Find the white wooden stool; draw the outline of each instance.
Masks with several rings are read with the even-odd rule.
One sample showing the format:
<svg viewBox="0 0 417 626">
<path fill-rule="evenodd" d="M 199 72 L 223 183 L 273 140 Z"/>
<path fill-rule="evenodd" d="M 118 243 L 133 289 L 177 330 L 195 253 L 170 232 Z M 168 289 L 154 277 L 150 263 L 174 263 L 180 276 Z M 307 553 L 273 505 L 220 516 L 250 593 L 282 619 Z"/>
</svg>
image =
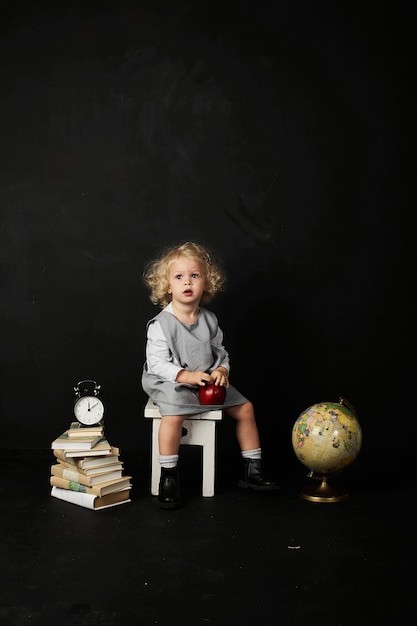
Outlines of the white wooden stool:
<svg viewBox="0 0 417 626">
<path fill-rule="evenodd" d="M 181 440 L 181 445 L 197 445 L 202 446 L 203 450 L 202 461 L 203 465 L 202 470 L 202 493 L 203 497 L 214 497 L 215 471 L 216 441 L 216 422 L 222 419 L 222 410 L 205 410 L 198 414 L 193 415 L 192 419 L 184 419 L 183 426 L 185 433 Z M 144 411 L 144 416 L 153 420 L 152 425 L 151 493 L 153 495 L 158 495 L 161 470 L 158 458 L 159 454 L 158 436 L 161 418 L 157 405 L 149 398 Z"/>
</svg>

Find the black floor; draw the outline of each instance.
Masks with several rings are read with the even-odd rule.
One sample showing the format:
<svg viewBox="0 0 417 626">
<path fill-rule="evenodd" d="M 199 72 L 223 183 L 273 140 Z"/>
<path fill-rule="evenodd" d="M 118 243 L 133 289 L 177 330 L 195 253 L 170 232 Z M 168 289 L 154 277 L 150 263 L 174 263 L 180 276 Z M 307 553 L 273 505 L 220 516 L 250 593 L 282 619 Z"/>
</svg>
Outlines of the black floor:
<svg viewBox="0 0 417 626">
<path fill-rule="evenodd" d="M 175 512 L 158 510 L 155 498 L 149 495 L 149 459 L 146 452 L 122 452 L 126 472 L 132 475 L 132 501 L 128 504 L 96 512 L 50 498 L 49 469 L 53 460 L 50 450 L 14 453 L 3 451 L 1 458 L 1 569 L 0 626 L 46 625 L 159 626 L 182 625 L 345 626 L 383 623 L 403 626 L 416 623 L 416 526 L 414 477 L 402 467 L 388 470 L 376 465 L 365 471 L 359 457 L 345 472 L 344 481 L 350 495 L 342 502 L 316 503 L 298 496 L 305 480 L 304 468 L 281 475 L 282 489 L 279 493 L 256 493 L 236 488 L 234 470 L 227 469 L 226 459 L 219 459 L 216 497 L 203 499 L 199 493 L 199 479 L 193 448 L 182 454 L 181 470 L 184 506 Z"/>
</svg>

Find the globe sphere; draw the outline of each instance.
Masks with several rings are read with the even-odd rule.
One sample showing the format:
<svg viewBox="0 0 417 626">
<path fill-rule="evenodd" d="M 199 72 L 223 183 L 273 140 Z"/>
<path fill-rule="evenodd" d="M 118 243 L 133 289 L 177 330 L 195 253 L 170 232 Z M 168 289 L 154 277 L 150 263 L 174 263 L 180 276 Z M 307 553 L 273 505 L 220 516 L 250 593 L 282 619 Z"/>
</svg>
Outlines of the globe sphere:
<svg viewBox="0 0 417 626">
<path fill-rule="evenodd" d="M 301 463 L 314 473 L 329 476 L 337 474 L 352 463 L 359 453 L 362 443 L 362 430 L 355 413 L 342 403 L 322 402 L 311 406 L 301 413 L 294 424 L 292 432 L 292 444 L 295 453 Z"/>
</svg>

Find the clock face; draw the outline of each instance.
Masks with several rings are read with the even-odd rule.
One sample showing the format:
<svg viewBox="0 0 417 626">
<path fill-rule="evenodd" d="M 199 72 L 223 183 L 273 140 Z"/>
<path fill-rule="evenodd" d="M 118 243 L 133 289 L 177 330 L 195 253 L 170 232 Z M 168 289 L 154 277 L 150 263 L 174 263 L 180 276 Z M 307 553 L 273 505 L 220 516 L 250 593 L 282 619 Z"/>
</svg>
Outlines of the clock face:
<svg viewBox="0 0 417 626">
<path fill-rule="evenodd" d="M 98 423 L 102 420 L 104 413 L 104 406 L 102 401 L 97 396 L 82 396 L 74 403 L 74 412 L 75 416 L 80 423 L 86 425 L 94 425 Z"/>
</svg>

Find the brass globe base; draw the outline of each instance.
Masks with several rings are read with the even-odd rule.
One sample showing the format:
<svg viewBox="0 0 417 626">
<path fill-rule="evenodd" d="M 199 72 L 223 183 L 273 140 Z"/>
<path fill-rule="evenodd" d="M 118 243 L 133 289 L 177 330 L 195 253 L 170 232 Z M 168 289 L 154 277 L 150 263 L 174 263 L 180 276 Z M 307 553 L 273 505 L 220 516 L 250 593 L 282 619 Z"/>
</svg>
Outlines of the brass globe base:
<svg viewBox="0 0 417 626">
<path fill-rule="evenodd" d="M 308 475 L 309 481 L 299 494 L 300 497 L 309 501 L 327 503 L 343 501 L 348 498 L 348 492 L 341 488 L 337 488 L 330 485 L 326 475 L 318 475 L 311 471 Z"/>
</svg>

